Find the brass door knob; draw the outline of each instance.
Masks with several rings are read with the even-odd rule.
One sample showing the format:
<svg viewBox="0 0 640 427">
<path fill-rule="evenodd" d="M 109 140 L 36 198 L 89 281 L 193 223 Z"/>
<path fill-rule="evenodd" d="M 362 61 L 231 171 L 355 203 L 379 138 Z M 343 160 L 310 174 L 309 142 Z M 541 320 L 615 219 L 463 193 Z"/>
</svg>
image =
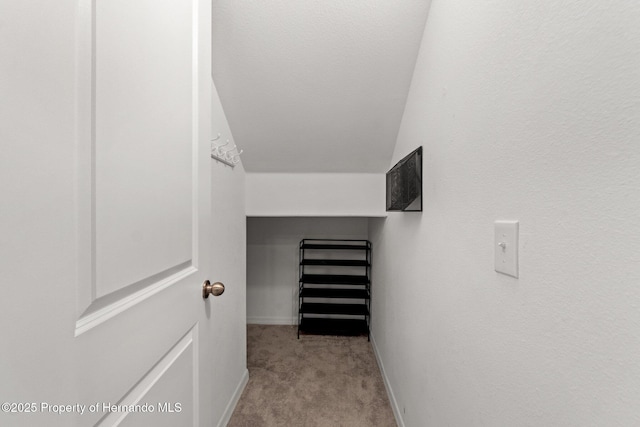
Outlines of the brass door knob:
<svg viewBox="0 0 640 427">
<path fill-rule="evenodd" d="M 225 285 L 220 282 L 216 282 L 211 284 L 209 280 L 205 280 L 202 287 L 202 295 L 205 300 L 209 295 L 218 296 L 222 294 L 225 289 Z"/>
</svg>

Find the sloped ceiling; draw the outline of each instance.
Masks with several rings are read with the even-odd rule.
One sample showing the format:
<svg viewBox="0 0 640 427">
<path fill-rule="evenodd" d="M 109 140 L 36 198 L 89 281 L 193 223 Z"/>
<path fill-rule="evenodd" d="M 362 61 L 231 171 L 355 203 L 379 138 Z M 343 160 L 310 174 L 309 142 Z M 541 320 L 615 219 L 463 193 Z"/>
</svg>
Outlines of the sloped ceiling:
<svg viewBox="0 0 640 427">
<path fill-rule="evenodd" d="M 401 119 L 430 2 L 424 0 L 213 0 L 213 77 L 237 145 L 245 151 L 241 158 L 247 172 L 385 172 L 388 168 Z"/>
</svg>

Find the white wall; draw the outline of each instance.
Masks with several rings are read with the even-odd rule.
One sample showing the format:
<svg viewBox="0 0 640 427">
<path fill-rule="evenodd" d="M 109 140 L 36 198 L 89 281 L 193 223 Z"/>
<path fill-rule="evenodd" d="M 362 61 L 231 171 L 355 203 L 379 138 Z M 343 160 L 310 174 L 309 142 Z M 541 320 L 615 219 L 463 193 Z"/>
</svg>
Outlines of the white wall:
<svg viewBox="0 0 640 427">
<path fill-rule="evenodd" d="M 245 205 L 245 174 L 242 163 L 238 163 L 234 168 L 212 159 L 211 189 L 212 187 L 212 222 L 210 239 L 212 243 L 212 274 L 211 281 L 219 281 L 225 284 L 225 292 L 220 296 L 213 299 L 211 315 L 219 326 L 216 332 L 216 348 L 225 348 L 225 352 L 216 352 L 217 360 L 205 361 L 214 365 L 214 377 L 210 380 L 216 389 L 216 399 L 211 403 L 214 414 L 222 416 L 217 422 L 221 425 L 226 425 L 246 379 L 246 228 Z M 221 138 L 229 139 L 233 146 L 233 138 L 215 87 L 212 94 L 212 135 L 221 134 Z"/>
<path fill-rule="evenodd" d="M 313 173 L 248 173 L 247 178 L 247 215 L 271 217 L 285 216 L 385 216 L 385 174 Z"/>
<path fill-rule="evenodd" d="M 402 423 L 407 426 L 623 426 L 640 425 L 640 146 L 640 3 L 624 1 L 543 1 L 529 2 L 460 0 L 433 0 L 392 164 L 421 144 L 424 148 L 424 213 L 390 213 L 387 219 L 370 220 L 370 237 L 373 241 L 373 336 Z M 493 223 L 499 219 L 520 220 L 520 279 L 494 272 Z"/>
<path fill-rule="evenodd" d="M 247 218 L 247 322 L 257 324 L 297 324 L 299 243 L 303 238 L 366 239 L 368 231 L 368 218 L 319 218 Z"/>
</svg>

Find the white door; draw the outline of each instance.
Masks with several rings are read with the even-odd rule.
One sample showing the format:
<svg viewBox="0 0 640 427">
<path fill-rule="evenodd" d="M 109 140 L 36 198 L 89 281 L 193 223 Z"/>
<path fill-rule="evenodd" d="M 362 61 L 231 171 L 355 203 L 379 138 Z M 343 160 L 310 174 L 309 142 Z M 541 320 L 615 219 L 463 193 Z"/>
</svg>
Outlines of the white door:
<svg viewBox="0 0 640 427">
<path fill-rule="evenodd" d="M 211 383 L 213 369 L 215 328 L 211 305 L 223 303 L 224 297 L 203 299 L 201 285 L 211 275 L 208 237 L 210 206 L 210 4 L 202 0 L 42 0 L 25 2 L 3 2 L 0 13 L 1 93 L 1 255 L 0 333 L 2 337 L 0 365 L 0 426 L 74 425 L 185 426 L 213 425 L 214 416 L 209 409 L 216 385 Z"/>
</svg>

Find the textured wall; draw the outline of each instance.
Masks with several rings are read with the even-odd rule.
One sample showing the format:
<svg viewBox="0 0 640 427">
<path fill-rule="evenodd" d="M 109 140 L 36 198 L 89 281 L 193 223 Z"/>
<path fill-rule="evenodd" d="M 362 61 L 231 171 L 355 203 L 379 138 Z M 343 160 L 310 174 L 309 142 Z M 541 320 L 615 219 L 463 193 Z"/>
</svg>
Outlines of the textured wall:
<svg viewBox="0 0 640 427">
<path fill-rule="evenodd" d="M 367 239 L 367 218 L 247 218 L 247 323 L 266 324 L 297 324 L 299 243 L 302 238 Z"/>
<path fill-rule="evenodd" d="M 317 174 L 313 173 L 299 174 L 275 173 L 247 173 L 246 204 L 247 216 L 363 216 L 385 216 L 385 174 L 346 174 L 335 173 Z"/>
<path fill-rule="evenodd" d="M 233 396 L 246 371 L 246 228 L 245 205 L 245 174 L 241 162 L 233 168 L 211 159 L 212 164 L 211 185 L 212 220 L 210 240 L 212 244 L 212 268 L 210 280 L 223 282 L 226 287 L 224 294 L 211 300 L 213 321 L 220 326 L 215 337 L 216 347 L 227 350 L 215 352 L 216 360 L 206 362 L 214 366 L 214 377 L 209 380 L 215 386 L 216 398 L 211 404 L 213 413 L 217 416 L 224 415 L 230 417 L 231 413 L 225 413 L 225 409 L 232 399 L 240 396 Z M 212 97 L 212 136 L 221 133 L 224 139 L 229 139 L 234 143 L 222 106 L 214 87 Z M 217 425 L 226 425 L 226 419 L 217 419 Z"/>
<path fill-rule="evenodd" d="M 531 2 L 459 0 L 433 0 L 392 164 L 417 146 L 424 145 L 424 213 L 397 213 L 370 222 L 370 236 L 374 243 L 373 336 L 403 424 L 409 426 L 640 426 L 640 217 L 640 3 L 624 1 L 543 1 Z M 520 220 L 520 279 L 493 272 L 493 222 L 498 219 Z"/>
</svg>

